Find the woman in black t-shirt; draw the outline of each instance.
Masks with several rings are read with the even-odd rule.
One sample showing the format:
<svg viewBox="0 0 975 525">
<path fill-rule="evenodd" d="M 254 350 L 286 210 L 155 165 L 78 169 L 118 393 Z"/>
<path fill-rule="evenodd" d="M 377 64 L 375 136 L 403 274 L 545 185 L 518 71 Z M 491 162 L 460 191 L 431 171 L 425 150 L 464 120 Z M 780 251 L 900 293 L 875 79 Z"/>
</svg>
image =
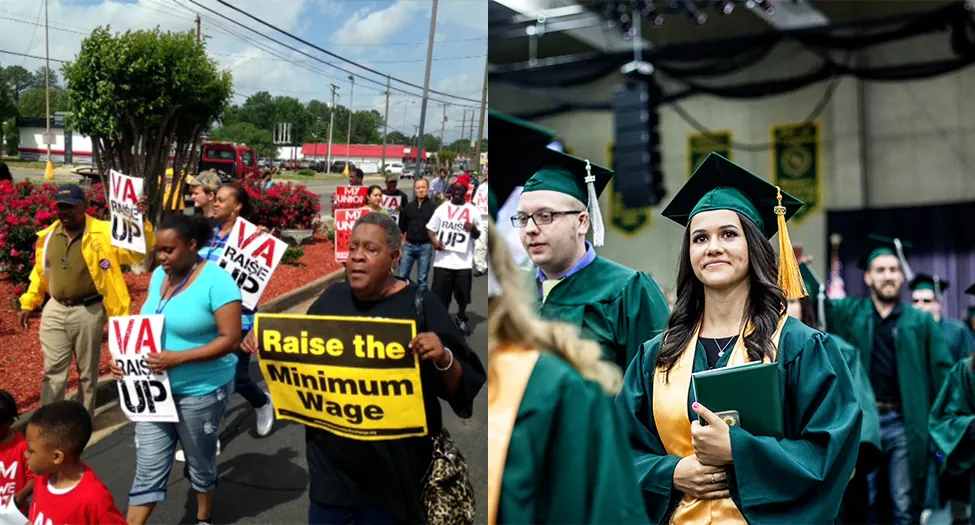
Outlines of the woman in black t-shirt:
<svg viewBox="0 0 975 525">
<path fill-rule="evenodd" d="M 437 434 L 442 426 L 441 399 L 446 400 L 458 417 L 469 418 L 472 414 L 472 402 L 486 380 L 486 373 L 478 357 L 468 345 L 440 301 L 429 291 L 419 292 L 416 286 L 398 279 L 394 275 L 402 249 L 402 235 L 394 221 L 385 214 L 364 215 L 353 228 L 346 271 L 347 281 L 330 286 L 309 309 L 306 314 L 353 317 L 374 317 L 417 320 L 417 334 L 409 348 L 420 357 L 420 373 L 427 423 L 431 434 Z M 378 441 L 362 441 L 345 438 L 317 428 L 306 427 L 307 458 L 310 482 L 309 523 L 425 523 L 427 519 L 422 500 L 422 480 L 431 462 L 433 443 L 431 436 Z M 257 350 L 254 338 L 249 337 L 244 346 L 250 353 Z M 423 316 L 418 315 L 416 301 L 418 292 L 422 300 Z"/>
</svg>

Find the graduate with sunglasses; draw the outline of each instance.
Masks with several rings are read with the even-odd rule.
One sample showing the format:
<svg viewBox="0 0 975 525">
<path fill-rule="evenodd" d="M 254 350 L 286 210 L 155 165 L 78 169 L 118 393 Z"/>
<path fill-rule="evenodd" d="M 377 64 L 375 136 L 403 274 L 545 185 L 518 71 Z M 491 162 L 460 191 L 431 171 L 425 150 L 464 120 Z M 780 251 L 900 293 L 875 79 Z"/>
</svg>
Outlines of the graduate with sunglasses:
<svg viewBox="0 0 975 525">
<path fill-rule="evenodd" d="M 909 285 L 912 291 L 912 302 L 915 308 L 929 312 L 942 330 L 947 347 L 951 353 L 954 363 L 969 356 L 975 349 L 975 338 L 963 322 L 943 315 L 942 310 L 942 299 L 944 291 L 950 286 L 948 282 L 930 274 L 918 273 Z"/>
</svg>

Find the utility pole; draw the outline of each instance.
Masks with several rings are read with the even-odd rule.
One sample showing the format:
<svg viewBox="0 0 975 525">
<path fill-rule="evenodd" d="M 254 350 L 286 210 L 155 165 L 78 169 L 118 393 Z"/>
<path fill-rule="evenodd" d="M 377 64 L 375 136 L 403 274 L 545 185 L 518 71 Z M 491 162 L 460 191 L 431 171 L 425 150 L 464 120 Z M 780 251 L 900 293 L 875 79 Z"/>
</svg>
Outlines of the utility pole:
<svg viewBox="0 0 975 525">
<path fill-rule="evenodd" d="M 468 155 L 471 153 L 473 146 L 474 124 L 475 120 L 474 119 L 474 109 L 472 109 L 472 117 L 470 123 L 469 136 L 468 140 L 466 144 Z"/>
<path fill-rule="evenodd" d="M 353 108 L 354 100 L 354 91 L 355 79 L 354 75 L 349 75 L 348 79 L 350 80 L 351 84 L 348 129 L 346 160 L 346 169 L 348 169 L 351 157 L 351 130 L 352 118 L 354 110 Z"/>
<path fill-rule="evenodd" d="M 483 84 L 479 125 L 478 128 L 478 139 L 475 152 L 475 165 L 478 169 L 480 171 L 481 150 L 483 137 L 485 118 L 485 114 L 487 105 L 488 85 L 488 78 L 487 59 L 485 59 L 484 86 Z"/>
<path fill-rule="evenodd" d="M 463 144 L 463 139 L 466 132 L 467 127 L 466 113 L 466 109 L 464 109 L 463 112 L 461 132 L 461 147 Z M 459 149 L 458 154 L 462 153 L 461 152 L 459 147 Z M 473 114 L 472 116 L 472 121 L 473 119 Z"/>
<path fill-rule="evenodd" d="M 386 155 L 387 139 L 388 125 L 390 101 L 390 86 L 391 80 L 390 76 L 387 76 L 387 88 L 385 92 L 386 101 L 384 121 L 383 144 L 382 157 L 381 170 L 385 175 L 386 169 Z"/>
<path fill-rule="evenodd" d="M 50 110 L 50 77 L 49 73 L 50 69 L 49 48 L 48 13 L 48 0 L 45 0 L 44 6 L 45 10 L 45 45 L 46 49 L 45 62 L 45 77 L 46 99 L 46 132 L 45 141 L 47 144 L 47 167 L 45 177 L 49 179 L 53 177 L 53 169 L 51 151 L 51 143 L 53 138 L 51 133 Z"/>
<path fill-rule="evenodd" d="M 442 155 L 444 147 L 445 133 L 445 129 L 447 120 L 446 111 L 447 104 L 445 102 L 443 105 L 442 127 L 441 132 L 441 137 L 440 148 L 438 154 L 438 162 L 442 163 L 443 161 Z"/>
<path fill-rule="evenodd" d="M 197 14 L 195 19 L 196 27 L 196 43 L 200 45 L 201 39 L 201 18 L 199 14 Z"/>
<path fill-rule="evenodd" d="M 427 57 L 426 62 L 424 86 L 418 135 L 420 146 L 417 162 L 419 171 L 419 165 L 422 161 L 422 155 L 424 130 L 427 108 L 429 89 L 436 25 L 438 5 L 438 0 L 433 0 L 431 18 Z"/>
<path fill-rule="evenodd" d="M 331 103 L 330 118 L 328 140 L 327 165 L 325 170 L 330 170 L 332 162 L 332 144 L 334 120 L 336 109 L 336 92 L 340 87 L 334 84 L 330 84 L 331 88 Z"/>
</svg>

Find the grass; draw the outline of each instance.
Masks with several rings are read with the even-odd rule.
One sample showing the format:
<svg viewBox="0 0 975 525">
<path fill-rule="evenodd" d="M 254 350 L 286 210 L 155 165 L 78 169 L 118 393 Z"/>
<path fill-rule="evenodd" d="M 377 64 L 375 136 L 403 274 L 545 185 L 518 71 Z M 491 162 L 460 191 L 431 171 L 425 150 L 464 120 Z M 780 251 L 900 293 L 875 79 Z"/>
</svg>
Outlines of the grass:
<svg viewBox="0 0 975 525">
<path fill-rule="evenodd" d="M 328 174 L 322 173 L 317 173 L 312 176 L 304 176 L 291 172 L 284 173 L 279 173 L 273 176 L 274 180 L 282 180 L 302 182 L 303 181 L 317 181 L 340 180 L 348 179 L 347 177 L 340 173 L 339 174 L 329 173 Z"/>
<path fill-rule="evenodd" d="M 23 161 L 15 157 L 5 157 L 0 160 L 12 168 L 37 169 L 46 169 L 46 161 L 42 162 L 34 161 Z M 55 163 L 55 167 L 59 167 L 59 163 Z"/>
</svg>

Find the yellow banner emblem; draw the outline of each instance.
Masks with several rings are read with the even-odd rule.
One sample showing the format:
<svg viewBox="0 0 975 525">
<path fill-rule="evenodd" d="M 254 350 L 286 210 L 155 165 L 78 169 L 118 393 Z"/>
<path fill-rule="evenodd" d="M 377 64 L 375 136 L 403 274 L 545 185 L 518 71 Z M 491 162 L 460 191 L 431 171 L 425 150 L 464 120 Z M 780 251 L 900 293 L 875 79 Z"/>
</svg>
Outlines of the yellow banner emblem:
<svg viewBox="0 0 975 525">
<path fill-rule="evenodd" d="M 361 318 L 259 314 L 254 328 L 260 345 L 260 365 L 273 401 L 277 417 L 326 430 L 343 437 L 360 440 L 384 440 L 427 435 L 428 431 L 422 391 L 418 358 L 407 347 L 416 334 L 415 321 Z"/>
</svg>

